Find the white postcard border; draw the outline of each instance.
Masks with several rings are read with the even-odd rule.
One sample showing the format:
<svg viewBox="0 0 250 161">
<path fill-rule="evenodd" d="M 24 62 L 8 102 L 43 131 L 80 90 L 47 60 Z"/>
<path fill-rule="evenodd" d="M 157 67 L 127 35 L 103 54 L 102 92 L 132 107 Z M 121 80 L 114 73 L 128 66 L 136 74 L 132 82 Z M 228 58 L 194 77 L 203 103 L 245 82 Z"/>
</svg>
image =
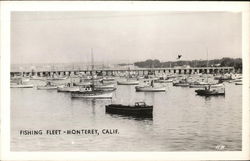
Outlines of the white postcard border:
<svg viewBox="0 0 250 161">
<path fill-rule="evenodd" d="M 249 39 L 250 35 L 249 30 L 250 27 L 249 22 L 249 2 L 167 2 L 106 2 L 100 1 L 71 2 L 61 1 L 45 2 L 31 1 L 27 2 L 17 1 L 15 2 L 1 2 L 1 60 L 1 149 L 1 160 L 246 160 L 250 159 L 249 148 L 249 77 Z M 10 149 L 10 84 L 9 86 L 10 79 L 10 16 L 11 11 L 177 11 L 181 12 L 210 11 L 242 12 L 242 47 L 243 69 L 243 88 L 242 127 L 242 151 L 212 152 L 132 152 L 11 152 Z"/>
</svg>

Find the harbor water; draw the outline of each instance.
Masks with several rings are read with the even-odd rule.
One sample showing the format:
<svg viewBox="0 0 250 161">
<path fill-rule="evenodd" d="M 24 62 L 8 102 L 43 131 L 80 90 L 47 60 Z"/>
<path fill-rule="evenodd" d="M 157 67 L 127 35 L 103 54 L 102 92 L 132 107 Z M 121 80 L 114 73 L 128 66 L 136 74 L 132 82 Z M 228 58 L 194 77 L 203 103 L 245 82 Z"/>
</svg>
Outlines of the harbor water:
<svg viewBox="0 0 250 161">
<path fill-rule="evenodd" d="M 204 97 L 196 95 L 194 88 L 180 87 L 175 87 L 171 83 L 166 84 L 167 92 L 135 92 L 135 86 L 118 85 L 117 90 L 113 92 L 113 100 L 89 100 L 78 98 L 71 98 L 70 93 L 61 93 L 54 90 L 38 90 L 34 88 L 11 88 L 11 151 L 164 151 L 223 151 L 239 151 L 242 147 L 242 130 L 241 126 L 242 116 L 242 86 L 238 86 L 233 83 L 225 83 L 226 96 L 218 96 Z M 127 104 L 133 104 L 137 101 L 144 101 L 148 104 L 153 106 L 153 119 L 141 119 L 116 115 L 112 115 L 105 113 L 105 106 L 112 103 Z M 87 133 L 81 134 L 39 135 L 21 135 L 19 131 L 26 130 L 42 130 L 44 134 L 48 130 L 72 131 L 81 129 L 92 130 L 98 130 L 100 135 Z"/>
</svg>

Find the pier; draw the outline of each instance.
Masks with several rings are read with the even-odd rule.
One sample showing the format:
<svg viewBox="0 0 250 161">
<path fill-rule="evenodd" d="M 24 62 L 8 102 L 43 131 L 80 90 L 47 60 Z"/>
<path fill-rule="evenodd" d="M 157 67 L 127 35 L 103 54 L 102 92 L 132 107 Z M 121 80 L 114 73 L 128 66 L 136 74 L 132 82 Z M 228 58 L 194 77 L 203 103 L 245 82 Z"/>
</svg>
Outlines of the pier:
<svg viewBox="0 0 250 161">
<path fill-rule="evenodd" d="M 14 70 L 10 72 L 10 73 L 12 77 L 17 76 L 47 76 L 58 75 L 62 76 L 73 75 L 78 75 L 79 73 L 86 74 L 91 74 L 92 71 L 98 75 L 109 76 L 119 75 L 119 73 L 123 73 L 128 72 L 132 73 L 136 75 L 152 75 L 161 73 L 168 74 L 197 74 L 201 73 L 206 74 L 216 74 L 220 73 L 221 74 L 230 73 L 235 71 L 234 67 L 192 67 L 186 68 L 180 67 L 176 68 L 142 68 L 128 69 L 120 68 L 100 69 L 91 70 L 89 69 L 58 69 L 38 70 L 29 70 L 31 71 L 25 70 Z"/>
</svg>

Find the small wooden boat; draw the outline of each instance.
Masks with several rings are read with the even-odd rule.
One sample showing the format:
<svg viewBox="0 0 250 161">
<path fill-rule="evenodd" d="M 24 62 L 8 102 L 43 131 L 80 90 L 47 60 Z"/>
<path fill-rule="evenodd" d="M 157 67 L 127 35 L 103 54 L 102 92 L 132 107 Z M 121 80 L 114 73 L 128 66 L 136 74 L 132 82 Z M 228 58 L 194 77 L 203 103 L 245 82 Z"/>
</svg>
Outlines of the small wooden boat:
<svg viewBox="0 0 250 161">
<path fill-rule="evenodd" d="M 222 84 L 218 84 L 214 85 L 209 85 L 205 86 L 205 88 L 203 89 L 199 89 L 194 91 L 198 94 L 196 95 L 207 96 L 212 96 L 221 95 L 225 95 L 225 86 Z"/>
<path fill-rule="evenodd" d="M 117 114 L 131 116 L 148 117 L 152 117 L 153 110 L 153 106 L 151 105 L 146 105 L 145 102 L 136 102 L 135 105 L 132 106 L 130 105 L 112 104 L 108 105 L 105 106 L 106 113 Z"/>
</svg>

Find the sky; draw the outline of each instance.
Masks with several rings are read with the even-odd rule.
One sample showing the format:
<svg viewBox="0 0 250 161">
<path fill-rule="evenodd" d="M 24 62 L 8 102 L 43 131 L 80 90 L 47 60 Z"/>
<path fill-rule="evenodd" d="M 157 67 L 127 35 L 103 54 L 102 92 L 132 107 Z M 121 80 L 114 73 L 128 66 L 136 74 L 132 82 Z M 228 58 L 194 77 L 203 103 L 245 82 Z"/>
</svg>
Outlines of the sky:
<svg viewBox="0 0 250 161">
<path fill-rule="evenodd" d="M 12 12 L 11 17 L 11 64 L 61 63 L 91 62 L 91 48 L 93 49 L 94 61 L 105 64 L 110 63 L 131 63 L 148 59 L 158 59 L 161 61 L 175 61 L 178 55 L 182 55 L 182 60 L 219 59 L 223 57 L 228 57 L 237 58 L 241 57 L 241 14 L 233 12 L 183 12 L 143 11 L 134 12 L 130 11 L 124 12 L 93 11 L 83 12 Z"/>
</svg>

